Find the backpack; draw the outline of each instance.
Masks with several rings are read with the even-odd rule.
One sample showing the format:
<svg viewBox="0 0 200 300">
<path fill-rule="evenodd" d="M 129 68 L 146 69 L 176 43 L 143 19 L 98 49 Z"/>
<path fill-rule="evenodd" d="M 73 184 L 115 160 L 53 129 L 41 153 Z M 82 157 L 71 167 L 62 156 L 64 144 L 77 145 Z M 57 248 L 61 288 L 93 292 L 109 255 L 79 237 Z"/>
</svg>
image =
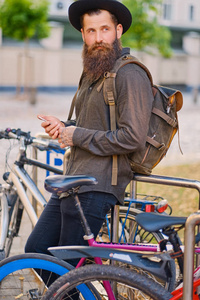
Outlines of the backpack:
<svg viewBox="0 0 200 300">
<path fill-rule="evenodd" d="M 166 155 L 174 136 L 178 129 L 178 123 L 177 112 L 182 108 L 183 100 L 182 93 L 178 90 L 173 89 L 157 85 L 154 85 L 150 71 L 136 58 L 130 55 L 126 55 L 119 58 L 116 62 L 111 72 L 105 73 L 103 83 L 103 90 L 105 102 L 109 106 L 111 130 L 116 130 L 116 121 L 115 100 L 116 96 L 115 81 L 116 74 L 120 68 L 130 63 L 133 63 L 138 65 L 145 70 L 151 83 L 154 98 L 149 125 L 148 136 L 147 136 L 145 148 L 141 151 L 134 152 L 128 155 L 131 168 L 133 172 L 146 175 L 150 175 L 153 169 L 162 159 Z M 112 185 L 117 185 L 117 155 L 113 155 L 112 178 Z M 101 89 L 102 85 L 98 88 Z"/>
<path fill-rule="evenodd" d="M 126 55 L 119 58 L 116 62 L 111 72 L 106 72 L 104 75 L 104 79 L 97 89 L 99 92 L 103 86 L 103 91 L 105 102 L 109 106 L 110 116 L 110 128 L 112 131 L 116 130 L 116 120 L 115 99 L 116 97 L 115 80 L 116 75 L 119 69 L 127 64 L 132 63 L 136 64 L 145 70 L 151 83 L 154 98 L 150 120 L 148 134 L 145 147 L 142 151 L 133 152 L 128 155 L 131 168 L 133 172 L 145 175 L 150 175 L 154 167 L 160 162 L 167 152 L 173 139 L 178 129 L 178 123 L 177 112 L 182 108 L 183 100 L 182 93 L 178 90 L 153 84 L 152 75 L 145 65 L 141 63 L 138 59 L 130 55 Z M 117 155 L 113 155 L 112 170 L 112 185 L 117 185 L 117 175 L 118 171 L 117 160 Z M 71 125 L 73 112 L 76 98 L 81 84 L 81 78 L 80 80 L 78 89 L 73 99 L 67 120 L 66 126 Z"/>
</svg>

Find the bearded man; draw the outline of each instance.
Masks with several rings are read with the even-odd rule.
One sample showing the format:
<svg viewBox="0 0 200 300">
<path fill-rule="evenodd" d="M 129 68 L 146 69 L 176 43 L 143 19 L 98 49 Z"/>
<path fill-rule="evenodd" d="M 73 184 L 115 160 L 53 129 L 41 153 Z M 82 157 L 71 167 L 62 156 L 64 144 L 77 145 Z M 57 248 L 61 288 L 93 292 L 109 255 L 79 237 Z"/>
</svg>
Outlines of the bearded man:
<svg viewBox="0 0 200 300">
<path fill-rule="evenodd" d="M 61 147 L 71 146 L 71 154 L 66 170 L 66 175 L 86 175 L 95 177 L 99 181 L 97 185 L 84 186 L 79 189 L 79 198 L 87 220 L 96 238 L 108 211 L 117 203 L 123 204 L 126 187 L 133 177 L 128 158 L 129 153 L 142 149 L 145 145 L 153 98 L 150 82 L 145 71 L 135 64 L 128 64 L 119 70 L 116 77 L 116 101 L 117 129 L 113 131 L 110 130 L 109 108 L 104 99 L 103 90 L 104 74 L 111 71 L 116 61 L 119 57 L 130 53 L 128 48 L 122 48 L 120 38 L 129 28 L 132 20 L 130 12 L 122 3 L 115 0 L 77 0 L 69 8 L 69 19 L 71 23 L 77 30 L 81 31 L 84 44 L 83 49 L 83 71 L 75 101 L 76 121 L 76 126 L 70 126 L 53 116 L 41 115 L 46 121 L 41 124 L 45 131 L 54 139 L 58 138 Z M 47 247 L 59 245 L 83 245 L 88 242 L 83 240 L 84 233 L 73 201 L 70 195 L 60 199 L 54 195 L 48 203 L 27 242 L 25 252 L 31 252 L 48 253 Z M 112 155 L 118 155 L 118 165 L 117 184 L 113 184 L 111 180 L 112 174 Z"/>
</svg>

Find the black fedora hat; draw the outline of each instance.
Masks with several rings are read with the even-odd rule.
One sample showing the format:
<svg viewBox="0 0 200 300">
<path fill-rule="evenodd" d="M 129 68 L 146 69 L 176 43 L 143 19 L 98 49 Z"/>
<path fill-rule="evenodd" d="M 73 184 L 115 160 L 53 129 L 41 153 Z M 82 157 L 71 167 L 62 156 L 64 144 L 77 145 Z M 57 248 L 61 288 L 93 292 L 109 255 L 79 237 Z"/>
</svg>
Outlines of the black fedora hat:
<svg viewBox="0 0 200 300">
<path fill-rule="evenodd" d="M 109 11 L 110 13 L 115 15 L 117 19 L 119 24 L 122 24 L 123 28 L 123 33 L 124 33 L 128 30 L 130 26 L 132 21 L 132 17 L 130 12 L 126 6 L 116 0 L 78 0 L 71 4 L 68 12 L 69 20 L 73 27 L 80 31 L 81 30 L 80 17 L 85 13 L 90 10 L 95 9 L 100 9 Z"/>
</svg>

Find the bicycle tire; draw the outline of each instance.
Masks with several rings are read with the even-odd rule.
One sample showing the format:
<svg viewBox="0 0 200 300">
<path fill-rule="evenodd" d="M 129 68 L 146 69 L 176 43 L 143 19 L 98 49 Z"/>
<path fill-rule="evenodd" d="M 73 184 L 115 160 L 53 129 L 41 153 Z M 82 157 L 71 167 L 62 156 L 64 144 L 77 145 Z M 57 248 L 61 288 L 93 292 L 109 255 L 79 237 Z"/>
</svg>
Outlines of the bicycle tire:
<svg viewBox="0 0 200 300">
<path fill-rule="evenodd" d="M 99 293 L 103 299 L 108 299 L 104 289 L 102 286 L 101 280 L 105 280 L 117 284 L 117 292 L 116 299 L 120 300 L 124 299 L 144 299 L 163 300 L 167 300 L 171 298 L 171 294 L 158 284 L 142 275 L 132 271 L 125 269 L 113 266 L 105 265 L 92 265 L 86 266 L 73 270 L 61 277 L 52 284 L 42 299 L 43 300 L 52 299 L 50 300 L 69 299 L 81 299 L 80 291 L 76 292 L 80 298 L 72 297 L 72 290 L 74 294 L 80 285 L 84 283 L 89 283 L 95 285 L 99 289 Z"/>
<path fill-rule="evenodd" d="M 137 243 L 153 243 L 151 242 L 158 243 L 165 238 L 160 231 L 151 233 L 146 231 L 137 224 L 135 218 L 140 211 L 137 209 L 132 208 L 128 211 L 128 207 L 124 206 L 119 206 L 119 218 L 121 224 L 126 219 L 127 226 L 124 227 L 126 231 L 123 236 L 127 237 L 123 241 L 121 240 L 118 242 L 132 243 L 136 242 Z M 162 285 L 170 292 L 174 290 L 176 281 L 176 265 L 174 259 L 169 262 L 169 268 L 171 272 L 171 277 L 168 277 L 168 282 L 163 282 L 158 278 L 147 272 L 128 265 L 128 267 L 138 271 L 146 275 Z M 100 240 L 105 242 L 109 240 L 108 235 L 108 225 L 104 223 L 101 229 L 100 233 L 101 237 Z M 111 213 L 108 213 L 107 217 L 109 221 L 111 218 Z M 122 232 L 119 230 L 119 236 L 122 236 Z M 121 267 L 126 265 L 120 263 Z M 119 229 L 123 227 L 124 225 L 119 226 Z M 129 225 L 131 221 L 131 228 Z"/>
<path fill-rule="evenodd" d="M 9 206 L 9 214 L 8 227 L 7 229 L 5 242 L 4 246 L 3 251 L 1 254 L 1 259 L 5 258 L 9 256 L 13 241 L 14 237 L 18 235 L 19 230 L 21 222 L 23 209 L 23 205 L 20 200 L 17 194 L 3 193 L 0 197 L 0 207 L 2 207 L 2 198 L 5 197 Z M 0 211 L 0 221 L 2 217 L 2 211 Z"/>
<path fill-rule="evenodd" d="M 4 250 L 5 252 L 5 258 L 9 256 L 13 242 L 14 236 L 15 238 L 18 234 L 20 228 L 22 217 L 23 209 L 23 205 L 20 200 L 18 196 L 19 195 L 16 195 L 16 199 L 11 216 L 9 221 L 8 232 Z"/>
<path fill-rule="evenodd" d="M 9 300 L 14 300 L 17 296 L 21 295 L 20 300 L 28 298 L 23 298 L 23 294 L 26 296 L 31 293 L 34 295 L 33 299 L 41 299 L 42 295 L 46 292 L 47 288 L 51 284 L 52 275 L 53 277 L 53 281 L 62 275 L 68 272 L 74 268 L 71 265 L 54 257 L 49 255 L 32 253 L 23 254 L 14 256 L 7 258 L 0 262 L 0 299 Z M 92 300 L 99 299 L 98 293 L 96 292 L 94 288 L 85 286 L 85 290 L 92 295 L 91 298 Z M 47 270 L 49 278 L 46 278 L 45 283 L 42 281 L 41 276 L 47 274 Z M 98 296 L 92 296 L 96 294 Z M 37 270 L 37 273 L 34 271 Z M 35 297 L 38 295 L 38 298 Z"/>
<path fill-rule="evenodd" d="M 129 209 L 128 207 L 124 206 L 120 206 L 119 209 L 119 221 L 121 226 L 119 226 L 119 242 L 122 243 L 156 243 L 160 242 L 163 238 L 163 236 L 161 232 L 148 232 L 139 226 L 135 220 L 136 215 L 141 212 L 137 209 L 131 208 Z M 105 242 L 105 241 L 109 239 L 110 241 L 110 235 L 108 232 L 110 231 L 110 227 L 111 213 L 109 212 L 105 221 L 104 222 L 103 226 L 100 231 L 99 235 L 99 239 Z M 132 222 L 132 227 L 131 225 L 132 229 L 130 229 L 130 222 Z M 107 222 L 108 220 L 109 224 L 108 226 Z M 102 236 L 105 235 L 105 238 Z M 123 228 L 123 233 L 122 231 Z"/>
</svg>

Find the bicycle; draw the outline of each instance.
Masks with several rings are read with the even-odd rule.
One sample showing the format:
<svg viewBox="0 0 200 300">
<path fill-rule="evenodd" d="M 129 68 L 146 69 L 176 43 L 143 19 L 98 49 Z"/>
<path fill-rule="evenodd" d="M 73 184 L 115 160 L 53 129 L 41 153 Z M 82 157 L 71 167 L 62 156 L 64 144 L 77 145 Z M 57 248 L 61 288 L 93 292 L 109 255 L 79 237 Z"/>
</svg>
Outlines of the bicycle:
<svg viewBox="0 0 200 300">
<path fill-rule="evenodd" d="M 70 192 L 73 196 L 85 233 L 85 239 L 88 241 L 89 247 L 85 246 L 70 246 L 50 247 L 49 251 L 57 257 L 64 259 L 81 258 L 77 266 L 78 271 L 72 272 L 72 277 L 75 272 L 76 279 L 76 283 L 78 286 L 81 282 L 90 281 L 92 273 L 97 275 L 101 268 L 95 267 L 96 269 L 91 268 L 89 278 L 87 277 L 88 269 L 85 269 L 83 274 L 79 269 L 83 264 L 86 257 L 94 257 L 95 263 L 102 265 L 101 261 L 98 257 L 116 259 L 117 256 L 120 262 L 120 255 L 127 256 L 128 254 L 129 260 L 129 265 L 131 265 L 131 254 L 128 250 L 139 250 L 140 245 L 112 244 L 99 243 L 94 241 L 93 236 L 86 220 L 79 201 L 77 192 L 79 187 L 82 185 L 88 185 L 97 183 L 93 177 L 79 176 L 52 176 L 45 179 L 45 187 L 49 192 L 58 193 L 58 194 L 66 191 Z M 164 233 L 169 236 L 169 240 L 173 247 L 176 256 L 178 252 L 179 255 L 177 259 L 181 272 L 183 272 L 182 256 L 181 258 L 182 251 L 179 242 L 177 232 L 172 226 L 178 225 L 183 228 L 187 217 L 179 217 L 163 216 L 155 214 L 145 213 L 139 213 L 136 218 L 137 223 L 143 227 L 146 231 L 155 232 L 159 229 L 163 229 Z M 70 276 L 70 273 L 57 281 L 50 287 L 43 299 L 62 299 L 58 297 L 59 294 L 62 298 L 68 292 Z M 133 280 L 130 272 L 123 271 L 122 273 L 114 269 L 109 270 L 107 266 L 105 276 L 103 279 L 108 280 L 113 271 L 115 272 L 111 279 L 116 280 L 123 280 L 120 278 L 126 278 L 124 274 Z M 110 286 L 106 286 L 103 280 L 103 285 L 105 289 L 100 297 L 105 297 L 105 290 L 108 296 L 108 299 L 116 299 Z M 119 300 L 122 296 L 121 289 L 117 287 L 117 294 L 120 293 Z M 75 286 L 73 282 L 70 291 L 70 293 L 72 289 L 75 294 L 74 288 Z M 165 249 L 167 241 L 161 247 L 164 251 Z M 153 296 L 152 291 L 149 290 L 147 295 Z M 170 293 L 163 294 L 169 299 Z M 148 286 L 151 285 L 151 281 L 146 280 L 148 284 Z M 121 249 L 128 251 L 123 252 L 117 252 Z M 155 274 L 155 270 L 151 269 L 151 273 Z M 128 288 L 125 293 L 131 293 Z M 134 281 L 131 286 L 136 287 Z M 101 278 L 101 276 L 97 278 L 93 277 L 94 280 Z M 80 294 L 80 290 L 78 290 L 78 295 Z M 150 222 L 154 219 L 154 223 Z M 158 300 L 162 298 L 154 298 Z M 145 291 L 145 286 L 142 290 Z M 124 261 L 128 259 L 123 258 Z M 134 278 L 137 276 L 133 274 Z"/>
<path fill-rule="evenodd" d="M 28 146 L 36 147 L 41 151 L 52 150 L 60 150 L 59 144 L 46 140 L 38 139 L 30 135 L 30 132 L 25 132 L 20 129 L 8 129 L 0 131 L 0 139 L 13 139 L 19 141 L 19 151 L 16 159 L 9 172 L 5 172 L 3 176 L 5 183 L 0 185 L 0 206 L 1 210 L 0 215 L 0 261 L 9 255 L 14 237 L 18 235 L 22 218 L 23 210 L 25 209 L 33 226 L 35 225 L 38 219 L 35 209 L 26 192 L 29 191 L 39 206 L 44 208 L 47 202 L 42 194 L 28 173 L 25 169 L 25 165 L 29 165 L 38 167 L 58 174 L 62 174 L 62 171 L 58 169 L 33 159 L 28 158 L 26 153 Z"/>
<path fill-rule="evenodd" d="M 200 296 L 199 286 L 200 288 L 200 277 L 199 279 L 200 266 L 194 271 L 195 233 L 195 226 L 200 224 L 200 211 L 196 212 L 198 213 L 192 214 L 188 217 L 185 226 L 185 246 L 184 267 L 185 265 L 184 274 L 183 287 L 175 290 L 171 293 L 167 293 L 164 289 L 143 276 L 139 276 L 126 270 L 121 271 L 118 267 L 113 268 L 112 266 L 86 266 L 79 269 L 73 270 L 56 280 L 43 298 L 44 300 L 49 299 L 70 299 L 68 296 L 73 289 L 74 294 L 80 284 L 92 283 L 96 285 L 97 280 L 108 280 L 112 282 L 115 281 L 118 283 L 123 284 L 124 291 L 125 291 L 123 299 L 135 299 L 136 291 L 140 295 L 144 293 L 147 299 L 162 300 L 160 299 L 183 300 L 198 300 Z M 78 295 L 82 292 L 78 291 Z M 129 294 L 127 297 L 127 290 Z"/>
</svg>

